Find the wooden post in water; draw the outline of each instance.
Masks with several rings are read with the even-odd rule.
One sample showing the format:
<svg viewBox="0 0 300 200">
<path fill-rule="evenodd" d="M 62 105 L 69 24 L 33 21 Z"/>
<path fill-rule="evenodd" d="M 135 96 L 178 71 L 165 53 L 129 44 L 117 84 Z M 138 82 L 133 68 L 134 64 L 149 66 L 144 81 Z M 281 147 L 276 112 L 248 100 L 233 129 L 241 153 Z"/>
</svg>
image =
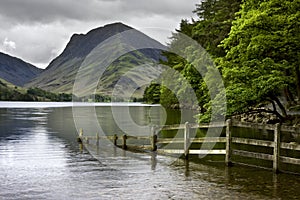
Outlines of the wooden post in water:
<svg viewBox="0 0 300 200">
<path fill-rule="evenodd" d="M 225 163 L 227 166 L 231 166 L 232 165 L 231 158 L 231 145 L 232 135 L 231 133 L 232 123 L 231 119 L 228 119 L 226 122 L 226 150 Z"/>
<path fill-rule="evenodd" d="M 151 128 L 151 135 L 152 133 L 151 137 L 151 141 L 152 151 L 156 151 L 157 149 L 157 144 L 156 146 L 157 140 L 156 128 L 157 127 L 153 126 Z"/>
<path fill-rule="evenodd" d="M 99 133 L 97 131 L 96 136 L 96 145 L 99 146 Z"/>
<path fill-rule="evenodd" d="M 125 149 L 123 150 L 127 149 L 126 141 L 127 137 L 127 136 L 125 133 L 122 137 L 122 149 Z"/>
<path fill-rule="evenodd" d="M 79 131 L 79 137 L 77 138 L 77 142 L 80 143 L 84 142 L 83 141 L 83 131 L 81 128 Z"/>
<path fill-rule="evenodd" d="M 79 137 L 83 137 L 83 130 L 84 129 L 80 128 L 79 133 Z"/>
<path fill-rule="evenodd" d="M 117 142 L 118 138 L 117 134 L 114 134 L 114 140 L 113 138 L 114 142 L 114 145 L 117 146 Z"/>
<path fill-rule="evenodd" d="M 276 173 L 280 172 L 279 171 L 279 166 L 280 150 L 280 131 L 281 127 L 279 123 L 277 123 L 276 125 L 275 123 L 274 136 L 274 143 L 273 160 L 273 171 Z"/>
<path fill-rule="evenodd" d="M 189 142 L 190 138 L 189 140 L 190 135 L 189 137 L 190 133 L 190 129 L 189 124 L 188 122 L 185 123 L 184 134 L 184 155 L 187 160 L 188 158 L 189 151 L 190 141 Z"/>
</svg>

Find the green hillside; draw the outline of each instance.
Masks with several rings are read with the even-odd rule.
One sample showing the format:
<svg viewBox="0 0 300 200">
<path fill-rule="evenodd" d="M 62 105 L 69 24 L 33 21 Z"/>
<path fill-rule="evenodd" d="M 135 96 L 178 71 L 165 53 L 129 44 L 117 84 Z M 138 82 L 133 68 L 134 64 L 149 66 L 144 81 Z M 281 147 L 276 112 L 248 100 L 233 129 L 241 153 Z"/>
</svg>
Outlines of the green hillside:
<svg viewBox="0 0 300 200">
<path fill-rule="evenodd" d="M 62 54 L 55 58 L 43 72 L 36 78 L 31 81 L 26 87 L 36 87 L 48 91 L 59 93 L 74 93 L 74 85 L 76 81 L 78 82 L 75 95 L 81 98 L 90 98 L 90 96 L 96 94 L 107 97 L 111 96 L 117 85 L 122 86 L 116 94 L 121 98 L 125 95 L 131 93 L 136 90 L 130 98 L 142 98 L 145 86 L 144 85 L 154 79 L 156 74 L 160 73 L 162 69 L 158 65 L 159 60 L 163 58 L 161 54 L 162 49 L 166 49 L 163 45 L 142 33 L 132 28 L 121 23 L 114 23 L 92 30 L 86 34 L 74 34 L 70 40 Z M 136 49 L 135 44 L 151 48 Z"/>
<path fill-rule="evenodd" d="M 63 93 L 58 94 L 45 91 L 41 89 L 37 88 L 31 88 L 27 89 L 22 87 L 17 86 L 2 79 L 0 79 L 0 101 L 71 101 L 72 99 L 72 95 Z"/>
</svg>

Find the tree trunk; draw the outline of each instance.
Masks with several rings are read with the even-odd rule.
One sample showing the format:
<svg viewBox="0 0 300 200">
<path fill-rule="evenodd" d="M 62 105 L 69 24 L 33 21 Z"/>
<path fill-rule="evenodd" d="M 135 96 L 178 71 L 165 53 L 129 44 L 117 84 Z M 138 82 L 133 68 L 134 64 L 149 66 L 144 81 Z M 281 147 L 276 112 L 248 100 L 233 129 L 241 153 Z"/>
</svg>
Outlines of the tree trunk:
<svg viewBox="0 0 300 200">
<path fill-rule="evenodd" d="M 274 94 L 273 99 L 275 101 L 279 108 L 282 113 L 281 113 L 284 118 L 288 117 L 287 116 L 287 113 L 285 108 L 282 104 L 278 98 L 278 96 L 277 98 Z"/>
<path fill-rule="evenodd" d="M 287 103 L 288 101 L 288 106 L 293 105 L 297 104 L 296 103 L 293 95 L 290 90 L 288 86 L 284 87 L 284 93 Z"/>
</svg>

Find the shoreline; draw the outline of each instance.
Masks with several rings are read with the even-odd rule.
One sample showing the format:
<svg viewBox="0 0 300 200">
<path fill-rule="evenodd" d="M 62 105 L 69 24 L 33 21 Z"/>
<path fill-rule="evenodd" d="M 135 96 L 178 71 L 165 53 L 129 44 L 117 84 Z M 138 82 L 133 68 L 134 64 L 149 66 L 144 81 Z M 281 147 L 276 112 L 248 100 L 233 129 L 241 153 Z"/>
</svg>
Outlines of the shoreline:
<svg viewBox="0 0 300 200">
<path fill-rule="evenodd" d="M 139 102 L 99 102 L 93 103 L 95 102 L 47 102 L 27 101 L 0 101 L 0 108 L 38 108 L 57 107 L 91 107 L 96 106 L 94 107 L 103 106 L 127 106 L 131 107 L 136 106 L 140 106 L 157 107 L 161 105 L 157 104 L 147 104 Z"/>
</svg>

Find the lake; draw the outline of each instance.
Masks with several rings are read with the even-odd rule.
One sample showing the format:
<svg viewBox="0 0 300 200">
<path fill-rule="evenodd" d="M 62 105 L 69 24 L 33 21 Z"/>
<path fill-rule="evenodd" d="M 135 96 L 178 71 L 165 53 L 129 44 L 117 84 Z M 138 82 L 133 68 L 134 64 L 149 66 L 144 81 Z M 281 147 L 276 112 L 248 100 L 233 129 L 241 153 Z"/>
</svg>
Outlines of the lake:
<svg viewBox="0 0 300 200">
<path fill-rule="evenodd" d="M 76 104 L 74 108 L 72 103 L 42 103 L 0 102 L 0 199 L 300 199 L 300 176 L 289 174 L 274 174 L 268 170 L 243 166 L 236 166 L 228 168 L 221 162 L 203 162 L 185 161 L 177 158 L 159 155 L 152 153 L 134 153 L 115 148 L 108 143 L 96 150 L 80 147 L 76 140 L 78 129 L 83 128 L 85 134 L 93 135 L 97 132 L 102 135 L 120 134 L 124 132 L 136 135 L 145 135 L 150 134 L 150 125 L 181 123 L 188 121 L 192 122 L 194 113 L 189 111 L 166 111 L 158 105 L 151 106 L 137 103 L 122 103 Z"/>
</svg>

